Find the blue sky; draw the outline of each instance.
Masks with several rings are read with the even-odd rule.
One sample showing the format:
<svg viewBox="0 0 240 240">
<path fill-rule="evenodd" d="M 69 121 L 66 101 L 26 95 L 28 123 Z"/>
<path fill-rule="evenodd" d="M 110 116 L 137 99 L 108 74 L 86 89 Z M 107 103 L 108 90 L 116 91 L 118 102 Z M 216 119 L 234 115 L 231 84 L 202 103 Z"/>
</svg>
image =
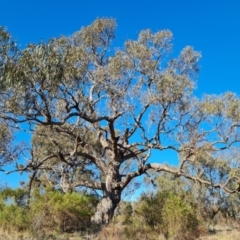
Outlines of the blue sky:
<svg viewBox="0 0 240 240">
<path fill-rule="evenodd" d="M 151 28 L 154 31 L 165 29 L 170 29 L 174 35 L 174 53 L 177 54 L 185 45 L 190 45 L 202 52 L 201 69 L 197 93 L 219 93 L 229 90 L 238 92 L 240 69 L 240 2 L 237 0 L 219 1 L 207 0 L 196 1 L 186 0 L 151 0 L 145 1 L 141 0 L 121 1 L 117 0 L 113 1 L 105 0 L 70 0 L 66 1 L 60 0 L 36 0 L 32 1 L 28 0 L 1 1 L 0 25 L 6 26 L 23 48 L 29 42 L 38 42 L 42 38 L 46 39 L 62 35 L 69 35 L 92 22 L 98 17 L 111 17 L 116 18 L 118 25 L 115 44 L 117 46 L 122 46 L 123 42 L 128 38 L 135 39 L 141 29 Z"/>
<path fill-rule="evenodd" d="M 30 0 L 17 0 L 5 1 L 1 0 L 0 25 L 5 26 L 17 40 L 22 48 L 29 42 L 39 42 L 41 38 L 47 39 L 51 37 L 56 37 L 62 35 L 69 35 L 92 22 L 98 17 L 109 17 L 116 18 L 118 24 L 114 46 L 122 47 L 125 40 L 129 39 L 135 39 L 140 30 L 149 28 L 153 31 L 164 29 L 170 29 L 173 33 L 174 55 L 178 54 L 184 46 L 190 45 L 202 53 L 202 58 L 200 62 L 201 70 L 198 81 L 198 88 L 195 93 L 200 96 L 204 93 L 213 93 L 218 94 L 227 91 L 232 91 L 240 93 L 240 1 L 236 0 L 223 1 L 203 0 L 199 1 L 187 0 L 150 0 L 146 1 L 140 0 L 118 0 L 114 1 L 106 0 L 70 0 L 66 1 L 60 0 Z"/>
</svg>

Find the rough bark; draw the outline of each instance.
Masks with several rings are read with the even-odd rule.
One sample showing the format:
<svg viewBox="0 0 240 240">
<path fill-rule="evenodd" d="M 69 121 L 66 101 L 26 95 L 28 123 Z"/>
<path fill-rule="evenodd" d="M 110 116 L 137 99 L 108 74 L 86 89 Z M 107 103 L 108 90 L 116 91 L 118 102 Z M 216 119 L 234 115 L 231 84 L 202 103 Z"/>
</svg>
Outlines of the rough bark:
<svg viewBox="0 0 240 240">
<path fill-rule="evenodd" d="M 102 198 L 98 204 L 96 210 L 95 214 L 92 219 L 92 222 L 99 225 L 100 224 L 109 224 L 112 219 L 114 215 L 115 210 L 117 207 L 121 199 L 121 194 L 122 190 L 117 183 L 119 183 L 121 179 L 119 173 L 119 169 L 120 165 L 116 161 L 112 161 L 109 165 L 108 171 L 106 176 L 106 180 L 103 192 L 104 193 Z"/>
<path fill-rule="evenodd" d="M 120 201 L 121 197 L 121 193 L 117 193 L 119 194 L 108 194 L 105 196 L 103 196 L 97 206 L 96 211 L 92 219 L 92 222 L 98 225 L 102 224 L 106 224 L 110 223 L 114 215 L 115 210 L 117 207 Z"/>
</svg>

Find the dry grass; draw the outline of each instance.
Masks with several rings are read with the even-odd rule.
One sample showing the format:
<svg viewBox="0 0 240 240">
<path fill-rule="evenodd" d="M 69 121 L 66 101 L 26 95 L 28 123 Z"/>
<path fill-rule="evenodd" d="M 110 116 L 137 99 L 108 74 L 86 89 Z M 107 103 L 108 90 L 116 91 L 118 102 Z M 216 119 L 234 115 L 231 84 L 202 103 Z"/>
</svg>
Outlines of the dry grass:
<svg viewBox="0 0 240 240">
<path fill-rule="evenodd" d="M 233 229 L 235 230 L 231 230 L 217 231 L 216 233 L 212 234 L 208 234 L 201 237 L 197 240 L 240 240 L 240 230 Z M 115 231 L 117 232 L 111 234 L 108 232 L 107 234 L 106 232 L 102 235 L 95 239 L 93 240 L 127 240 L 126 238 L 122 237 L 119 231 Z M 163 235 L 161 235 L 154 239 L 157 240 L 166 240 Z M 139 238 L 139 240 L 146 240 L 149 238 Z M 79 239 L 73 239 L 76 240 L 81 240 Z M 129 238 L 128 240 L 130 240 Z"/>
<path fill-rule="evenodd" d="M 240 240 L 240 230 L 233 229 L 235 230 L 229 230 L 217 231 L 216 233 L 212 234 L 208 234 L 200 237 L 198 240 Z M 121 235 L 121 231 L 118 230 L 120 229 L 115 229 L 117 231 L 112 231 L 113 229 L 112 229 L 109 231 L 106 230 L 98 236 L 98 238 L 92 240 L 128 240 L 125 238 Z M 156 237 L 156 235 L 154 239 L 157 240 L 166 240 L 162 234 L 161 236 Z M 145 239 L 143 236 L 138 240 L 147 240 L 148 238 L 146 237 Z M 73 239 L 68 239 L 71 240 L 81 240 L 81 238 L 75 238 Z"/>
<path fill-rule="evenodd" d="M 109 227 L 101 232 L 97 238 L 92 238 L 88 235 L 87 237 L 87 234 L 84 238 L 77 234 L 67 235 L 62 235 L 54 236 L 54 235 L 46 237 L 42 236 L 37 236 L 33 237 L 28 233 L 18 233 L 13 231 L 9 232 L 5 231 L 2 229 L 0 229 L 0 239 L 9 240 L 84 240 L 88 239 L 95 240 L 127 240 L 124 236 L 123 238 L 123 233 L 122 229 L 116 226 L 112 227 Z M 200 237 L 198 240 L 240 240 L 240 230 L 234 229 L 232 230 L 227 230 L 217 231 L 216 233 L 212 234 L 208 234 Z M 161 235 L 156 238 L 156 234 L 154 240 L 167 240 Z M 146 240 L 149 238 L 144 238 L 142 235 L 141 240 L 146 239 Z"/>
<path fill-rule="evenodd" d="M 0 229 L 0 240 L 82 240 L 82 239 L 78 237 L 78 238 L 71 239 L 69 235 L 68 237 L 66 234 L 57 236 L 53 234 L 51 234 L 47 236 L 44 233 L 34 234 L 36 236 L 33 236 L 33 234 L 28 232 L 17 232 L 13 230 L 14 231 L 7 231 L 1 228 Z"/>
<path fill-rule="evenodd" d="M 233 230 L 229 231 L 225 230 L 226 231 L 219 231 L 214 234 L 213 234 L 206 236 L 200 237 L 199 240 L 240 240 L 240 231 L 238 230 Z"/>
<path fill-rule="evenodd" d="M 8 230 L 10 231 L 3 230 L 5 229 L 0 228 L 0 239 L 9 240 L 23 240 L 28 239 L 26 240 L 30 239 L 29 240 L 31 239 L 31 235 L 30 237 L 29 233 L 23 232 L 17 233 L 19 232 Z"/>
</svg>

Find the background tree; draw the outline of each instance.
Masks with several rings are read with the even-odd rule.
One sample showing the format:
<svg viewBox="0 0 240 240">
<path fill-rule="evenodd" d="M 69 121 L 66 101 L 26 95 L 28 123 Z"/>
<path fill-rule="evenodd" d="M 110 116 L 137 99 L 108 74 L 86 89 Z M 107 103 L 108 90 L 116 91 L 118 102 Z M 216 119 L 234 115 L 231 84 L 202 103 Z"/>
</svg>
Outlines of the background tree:
<svg viewBox="0 0 240 240">
<path fill-rule="evenodd" d="M 99 203 L 93 220 L 97 223 L 108 223 L 112 218 L 115 210 L 121 199 L 121 193 L 133 179 L 152 170 L 159 172 L 164 171 L 224 190 L 230 193 L 237 192 L 239 178 L 237 172 L 229 170 L 224 179 L 214 182 L 206 175 L 201 174 L 205 171 L 198 162 L 197 157 L 200 152 L 216 160 L 223 154 L 230 155 L 234 149 L 238 147 L 235 143 L 239 141 L 239 123 L 240 117 L 239 98 L 230 92 L 219 96 L 207 95 L 200 99 L 193 95 L 197 77 L 200 54 L 189 47 L 184 48 L 178 57 L 169 60 L 168 56 L 172 48 L 171 40 L 172 34 L 168 29 L 154 33 L 149 30 L 140 31 L 137 41 L 127 40 L 123 48 L 112 51 L 110 47 L 114 34 L 116 23 L 111 19 L 98 19 L 88 26 L 68 37 L 51 38 L 48 42 L 42 41 L 38 44 L 29 44 L 24 50 L 19 50 L 6 31 L 1 27 L 0 49 L 1 53 L 0 64 L 1 96 L 0 117 L 10 123 L 9 127 L 20 128 L 24 125 L 24 130 L 30 132 L 33 137 L 27 148 L 22 152 L 27 160 L 24 166 L 15 171 L 26 171 L 31 175 L 30 186 L 34 179 L 44 175 L 54 186 L 58 183 L 66 191 L 80 187 L 84 187 L 100 191 L 102 197 Z M 159 157 L 154 164 L 150 158 L 151 154 L 168 150 L 175 151 L 179 157 L 179 166 L 173 167 L 159 163 Z M 191 166 L 191 172 L 185 170 Z"/>
<path fill-rule="evenodd" d="M 156 189 L 157 194 L 166 192 L 171 193 L 182 198 L 183 196 L 185 202 L 189 205 L 193 206 L 196 210 L 195 214 L 197 219 L 208 228 L 213 228 L 217 224 L 229 224 L 239 221 L 239 193 L 231 194 L 226 192 L 220 188 L 215 188 L 210 185 L 206 185 L 178 176 L 163 172 L 155 175 L 157 190 Z M 227 156 L 224 158 L 216 160 L 208 158 L 206 155 L 199 154 L 195 163 L 197 165 L 202 169 L 204 168 L 202 178 L 211 179 L 211 183 L 215 183 L 221 179 L 226 178 L 230 171 L 237 171 L 232 167 L 231 169 L 229 165 L 230 160 Z M 238 161 L 236 155 L 230 158 Z M 186 171 L 191 172 L 191 165 L 190 168 Z M 148 184 L 152 182 L 148 182 Z"/>
</svg>

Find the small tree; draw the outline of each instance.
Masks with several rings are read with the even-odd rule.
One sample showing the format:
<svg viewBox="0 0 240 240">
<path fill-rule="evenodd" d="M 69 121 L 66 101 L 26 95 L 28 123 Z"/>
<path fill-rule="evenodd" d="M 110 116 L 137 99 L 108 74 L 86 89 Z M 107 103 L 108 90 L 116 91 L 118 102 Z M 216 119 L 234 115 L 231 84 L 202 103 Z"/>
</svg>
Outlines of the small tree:
<svg viewBox="0 0 240 240">
<path fill-rule="evenodd" d="M 172 34 L 168 29 L 154 33 L 149 30 L 140 31 L 137 41 L 127 40 L 123 48 L 112 51 L 110 47 L 116 25 L 114 19 L 98 19 L 90 25 L 68 37 L 53 38 L 46 42 L 42 41 L 38 44 L 29 44 L 25 49 L 19 50 L 9 34 L 4 28 L 0 28 L 0 94 L 1 98 L 0 109 L 0 118 L 8 122 L 9 129 L 23 128 L 33 136 L 31 144 L 26 140 L 27 149 L 21 152 L 28 161 L 15 171 L 27 171 L 30 175 L 30 189 L 34 179 L 40 180 L 44 179 L 55 188 L 57 184 L 66 192 L 82 187 L 101 191 L 101 199 L 97 207 L 94 219 L 95 223 L 109 223 L 121 199 L 121 193 L 133 179 L 152 170 L 159 172 L 164 171 L 232 192 L 236 192 L 238 188 L 238 172 L 229 171 L 225 178 L 213 183 L 207 176 L 201 174 L 205 169 L 200 167 L 195 157 L 201 152 L 217 160 L 219 151 L 230 155 L 239 139 L 240 109 L 240 99 L 234 94 L 229 92 L 220 96 L 206 95 L 200 100 L 193 94 L 196 84 L 196 78 L 199 70 L 198 61 L 201 55 L 190 47 L 185 47 L 177 58 L 168 59 L 172 46 L 171 42 Z M 170 151 L 176 151 L 179 157 L 179 165 L 174 168 L 162 163 L 156 153 L 149 162 L 152 152 Z M 191 172 L 185 171 L 186 165 L 193 167 Z M 156 162 L 152 163 L 155 157 Z"/>
<path fill-rule="evenodd" d="M 165 232 L 165 235 L 169 237 L 174 237 L 174 239 L 195 239 L 200 236 L 199 235 L 197 227 L 198 227 L 198 222 L 195 213 L 194 209 L 192 209 L 190 205 L 183 201 L 180 196 L 175 196 L 177 195 L 170 194 L 168 199 L 166 199 L 162 212 L 163 224 L 163 232 Z"/>
</svg>

